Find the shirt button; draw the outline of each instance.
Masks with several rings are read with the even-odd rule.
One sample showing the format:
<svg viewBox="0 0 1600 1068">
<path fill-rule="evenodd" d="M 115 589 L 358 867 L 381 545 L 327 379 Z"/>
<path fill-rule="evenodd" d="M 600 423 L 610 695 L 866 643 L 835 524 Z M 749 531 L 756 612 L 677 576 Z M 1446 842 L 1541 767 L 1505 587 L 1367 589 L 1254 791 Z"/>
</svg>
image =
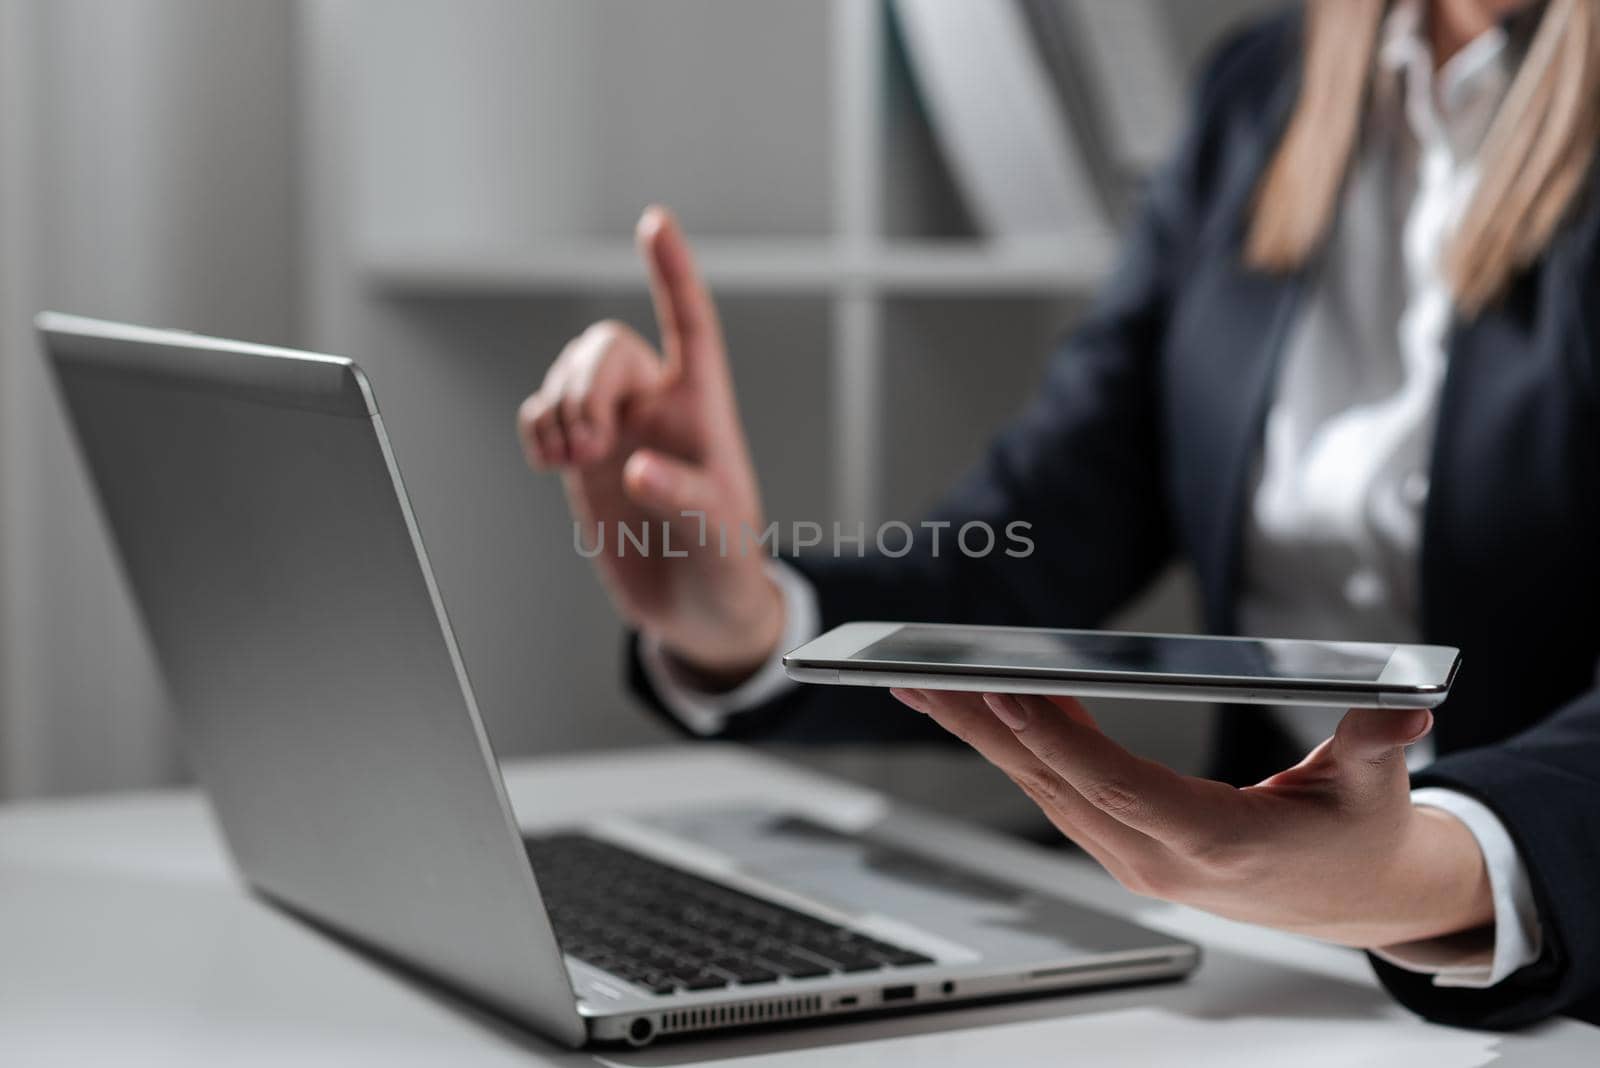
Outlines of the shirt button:
<svg viewBox="0 0 1600 1068">
<path fill-rule="evenodd" d="M 1369 569 L 1362 569 L 1353 573 L 1347 580 L 1344 587 L 1345 598 L 1354 606 L 1362 608 L 1371 608 L 1384 601 L 1386 590 L 1382 578 L 1375 572 Z"/>
<path fill-rule="evenodd" d="M 1401 488 L 1402 497 L 1408 504 L 1419 507 L 1425 503 L 1430 489 L 1429 477 L 1421 471 L 1412 471 L 1407 474 L 1402 481 Z"/>
</svg>

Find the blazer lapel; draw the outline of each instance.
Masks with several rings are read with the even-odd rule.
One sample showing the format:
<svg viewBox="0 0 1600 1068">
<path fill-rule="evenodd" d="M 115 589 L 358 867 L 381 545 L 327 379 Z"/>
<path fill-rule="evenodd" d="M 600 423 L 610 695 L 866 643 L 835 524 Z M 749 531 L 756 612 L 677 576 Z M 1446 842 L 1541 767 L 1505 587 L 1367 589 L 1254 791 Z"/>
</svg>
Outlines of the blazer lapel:
<svg viewBox="0 0 1600 1068">
<path fill-rule="evenodd" d="M 1230 633 L 1236 629 L 1234 605 L 1247 500 L 1281 352 L 1306 284 L 1307 269 L 1277 276 L 1246 268 L 1241 250 L 1256 186 L 1286 122 L 1298 91 L 1298 78 L 1285 79 L 1263 115 L 1252 152 L 1242 153 L 1223 179 L 1225 191 L 1218 231 L 1202 239 L 1194 275 L 1170 326 L 1166 365 L 1168 440 L 1175 443 L 1169 465 L 1185 539 L 1199 576 L 1207 625 L 1214 632 Z"/>
</svg>

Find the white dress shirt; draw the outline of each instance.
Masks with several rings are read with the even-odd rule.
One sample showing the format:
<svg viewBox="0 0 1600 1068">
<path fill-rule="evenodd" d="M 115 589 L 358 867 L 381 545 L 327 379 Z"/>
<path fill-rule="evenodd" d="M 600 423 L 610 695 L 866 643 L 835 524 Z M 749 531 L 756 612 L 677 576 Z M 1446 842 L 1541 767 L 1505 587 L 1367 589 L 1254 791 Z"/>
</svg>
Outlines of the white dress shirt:
<svg viewBox="0 0 1600 1068">
<path fill-rule="evenodd" d="M 1333 232 L 1284 351 L 1245 528 L 1238 618 L 1246 633 L 1345 640 L 1414 641 L 1418 637 L 1417 566 L 1431 442 L 1454 304 L 1439 259 L 1477 181 L 1476 153 L 1511 78 L 1507 35 L 1497 26 L 1471 42 L 1435 72 L 1419 0 L 1402 0 L 1389 15 L 1382 31 L 1373 111 Z M 1484 805 L 1458 792 L 1434 788 L 1413 791 L 1413 802 L 1446 810 L 1466 824 L 1483 852 L 1496 908 L 1494 929 L 1384 948 L 1379 955 L 1406 969 L 1433 974 L 1436 985 L 1489 987 L 1539 956 L 1540 933 L 1527 872 L 1502 824 Z M 776 657 L 739 688 L 719 695 L 700 692 L 654 641 L 641 642 L 643 668 L 666 707 L 696 734 L 717 734 L 728 716 L 769 701 L 792 686 Z M 782 649 L 794 648 L 820 631 L 815 591 L 800 573 L 778 562 L 770 568 L 788 607 Z M 1281 723 L 1307 751 L 1331 734 L 1343 711 L 1298 708 L 1280 712 Z M 1413 768 L 1432 760 L 1432 739 L 1423 739 L 1409 754 Z"/>
</svg>

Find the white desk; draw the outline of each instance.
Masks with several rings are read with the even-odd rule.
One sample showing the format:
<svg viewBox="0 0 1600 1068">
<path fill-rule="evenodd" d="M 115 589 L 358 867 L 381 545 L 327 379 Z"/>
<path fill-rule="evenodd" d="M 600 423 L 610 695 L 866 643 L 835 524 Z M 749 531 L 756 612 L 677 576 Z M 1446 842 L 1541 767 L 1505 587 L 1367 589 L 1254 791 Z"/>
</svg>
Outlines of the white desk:
<svg viewBox="0 0 1600 1068">
<path fill-rule="evenodd" d="M 867 1021 L 590 1053 L 565 1051 L 352 953 L 245 893 L 228 865 L 205 805 L 193 791 L 0 807 L 0 1064 L 10 1068 L 80 1064 L 223 1065 L 724 1065 L 728 1068 L 887 1064 L 1012 1066 L 1153 1064 L 1394 1065 L 1458 1068 L 1481 1064 L 1558 1065 L 1598 1063 L 1600 1029 L 1562 1020 L 1510 1037 L 1455 1031 L 1417 1023 L 1382 994 L 1359 955 L 1132 898 L 1091 865 L 972 833 L 962 852 L 1026 881 L 1059 887 L 1098 906 L 1130 914 L 1204 944 L 1207 961 L 1188 982 Z M 753 798 L 844 808 L 864 817 L 885 807 L 878 797 L 732 748 L 696 746 L 513 765 L 507 777 L 518 816 L 531 826 L 589 810 L 608 797 L 617 808 Z"/>
</svg>

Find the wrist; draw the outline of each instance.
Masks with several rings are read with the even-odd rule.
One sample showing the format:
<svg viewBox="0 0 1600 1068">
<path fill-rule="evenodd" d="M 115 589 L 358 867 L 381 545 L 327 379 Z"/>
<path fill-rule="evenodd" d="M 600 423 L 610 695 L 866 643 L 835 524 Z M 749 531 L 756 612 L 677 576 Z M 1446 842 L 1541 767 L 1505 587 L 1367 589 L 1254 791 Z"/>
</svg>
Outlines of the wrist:
<svg viewBox="0 0 1600 1068">
<path fill-rule="evenodd" d="M 764 571 L 759 575 L 743 605 L 728 615 L 718 626 L 716 635 L 697 642 L 678 643 L 671 640 L 664 641 L 664 647 L 675 663 L 697 688 L 709 693 L 724 692 L 735 688 L 753 675 L 777 653 L 786 627 L 786 608 L 783 592 Z"/>
<path fill-rule="evenodd" d="M 1412 806 L 1417 826 L 1427 828 L 1426 837 L 1432 842 L 1437 855 L 1437 878 L 1442 885 L 1440 923 L 1446 933 L 1475 929 L 1493 923 L 1495 916 L 1492 888 L 1484 856 L 1475 836 L 1462 820 L 1442 809 L 1425 806 Z"/>
<path fill-rule="evenodd" d="M 1408 808 L 1407 826 L 1401 838 L 1400 853 L 1389 892 L 1382 896 L 1392 905 L 1397 923 L 1376 925 L 1379 929 L 1367 943 L 1367 948 L 1430 939 L 1477 929 L 1492 924 L 1495 917 L 1492 891 L 1484 858 L 1475 838 L 1463 822 L 1442 809 L 1413 805 Z"/>
</svg>

